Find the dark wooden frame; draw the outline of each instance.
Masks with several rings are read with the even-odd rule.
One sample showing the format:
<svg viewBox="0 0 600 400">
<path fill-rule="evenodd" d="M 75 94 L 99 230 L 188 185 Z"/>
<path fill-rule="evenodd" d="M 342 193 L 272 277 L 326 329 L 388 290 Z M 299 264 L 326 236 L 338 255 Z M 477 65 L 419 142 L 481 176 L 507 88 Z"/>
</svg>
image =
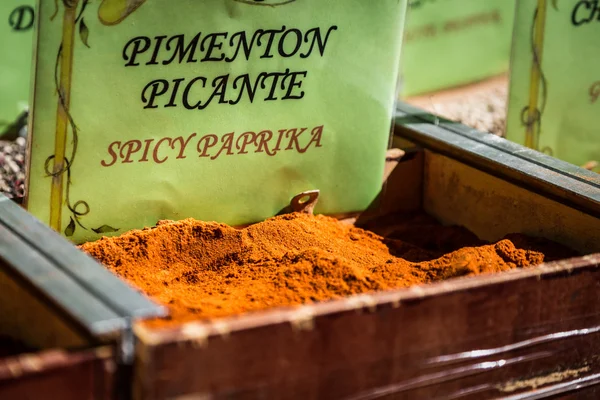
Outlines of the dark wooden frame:
<svg viewBox="0 0 600 400">
<path fill-rule="evenodd" d="M 511 382 L 537 378 L 539 382 L 557 371 L 567 377 L 557 382 L 563 384 L 585 377 L 593 377 L 588 381 L 563 388 L 562 392 L 574 389 L 576 385 L 587 387 L 600 382 L 600 315 L 595 307 L 600 302 L 600 254 L 563 262 L 552 263 L 530 270 L 513 271 L 492 276 L 483 276 L 318 304 L 297 309 L 278 310 L 205 324 L 189 324 L 183 328 L 157 332 L 138 327 L 139 334 L 136 398 L 163 399 L 186 395 L 212 395 L 216 398 L 314 399 L 447 398 L 463 393 L 465 399 L 479 399 L 514 394 L 500 390 L 495 386 L 509 386 Z"/>
<path fill-rule="evenodd" d="M 115 377 L 116 365 L 113 348 L 107 347 L 102 347 L 94 350 L 86 350 L 75 352 L 67 352 L 60 350 L 52 350 L 3 358 L 0 358 L 0 399 L 34 400 L 48 398 L 66 400 L 104 400 L 115 399 Z"/>
</svg>

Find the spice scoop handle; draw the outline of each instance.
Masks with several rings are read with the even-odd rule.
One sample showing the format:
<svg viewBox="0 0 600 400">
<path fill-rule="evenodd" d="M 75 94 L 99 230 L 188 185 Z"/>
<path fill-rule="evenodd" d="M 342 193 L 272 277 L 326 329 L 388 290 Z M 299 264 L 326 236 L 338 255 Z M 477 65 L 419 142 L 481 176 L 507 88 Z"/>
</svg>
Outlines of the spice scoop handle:
<svg viewBox="0 0 600 400">
<path fill-rule="evenodd" d="M 302 192 L 296 195 L 291 199 L 290 204 L 280 211 L 277 215 L 289 214 L 290 213 L 297 212 L 309 214 L 313 214 L 315 205 L 317 204 L 320 192 L 320 190 L 311 190 Z"/>
<path fill-rule="evenodd" d="M 319 190 L 312 190 L 303 192 L 293 197 L 290 203 L 291 209 L 295 212 L 300 212 L 309 214 L 313 214 L 315 205 L 317 204 L 320 192 Z"/>
</svg>

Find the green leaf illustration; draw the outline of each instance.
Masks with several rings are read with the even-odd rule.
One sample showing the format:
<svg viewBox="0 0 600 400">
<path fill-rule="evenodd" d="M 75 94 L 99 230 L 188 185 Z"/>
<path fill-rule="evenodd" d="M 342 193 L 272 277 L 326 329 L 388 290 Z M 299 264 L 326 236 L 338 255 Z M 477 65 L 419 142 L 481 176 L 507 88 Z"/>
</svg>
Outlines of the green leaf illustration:
<svg viewBox="0 0 600 400">
<path fill-rule="evenodd" d="M 89 43 L 88 45 L 89 30 L 86 24 L 85 23 L 83 18 L 82 18 L 79 24 L 79 34 L 82 41 L 86 47 L 90 48 Z"/>
<path fill-rule="evenodd" d="M 74 219 L 71 216 L 70 221 L 64 232 L 67 237 L 71 237 L 74 233 L 76 227 Z"/>
<path fill-rule="evenodd" d="M 117 229 L 107 225 L 102 225 L 101 227 L 94 229 L 92 228 L 93 231 L 98 234 L 107 233 L 113 233 L 118 231 L 120 229 Z"/>
</svg>

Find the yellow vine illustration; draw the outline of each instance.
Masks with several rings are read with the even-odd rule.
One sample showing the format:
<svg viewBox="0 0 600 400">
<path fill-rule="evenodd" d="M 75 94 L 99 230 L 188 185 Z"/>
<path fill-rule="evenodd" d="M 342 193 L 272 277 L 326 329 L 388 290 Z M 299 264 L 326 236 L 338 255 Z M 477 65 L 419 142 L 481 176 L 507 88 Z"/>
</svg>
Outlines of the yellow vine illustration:
<svg viewBox="0 0 600 400">
<path fill-rule="evenodd" d="M 72 75 L 74 54 L 75 32 L 78 28 L 80 40 L 88 48 L 89 31 L 83 17 L 90 0 L 62 0 L 63 7 L 62 30 L 62 40 L 58 52 L 55 67 L 55 84 L 59 99 L 57 109 L 54 154 L 47 158 L 45 164 L 46 174 L 52 178 L 50 201 L 50 226 L 57 231 L 61 231 L 62 223 L 62 206 L 64 201 L 71 213 L 70 221 L 64 232 L 66 236 L 72 236 L 77 226 L 86 229 L 79 219 L 90 213 L 90 208 L 86 201 L 80 200 L 72 203 L 70 199 L 71 171 L 74 164 L 79 136 L 77 127 L 70 112 Z M 103 25 L 115 25 L 121 22 L 142 5 L 147 0 L 103 0 L 98 9 L 98 18 Z M 115 232 L 119 230 L 107 225 L 91 229 L 97 233 Z M 67 156 L 67 139 L 70 126 L 72 135 L 72 147 L 70 157 Z M 59 0 L 55 0 L 55 13 L 49 18 L 53 20 L 59 13 Z"/>
</svg>

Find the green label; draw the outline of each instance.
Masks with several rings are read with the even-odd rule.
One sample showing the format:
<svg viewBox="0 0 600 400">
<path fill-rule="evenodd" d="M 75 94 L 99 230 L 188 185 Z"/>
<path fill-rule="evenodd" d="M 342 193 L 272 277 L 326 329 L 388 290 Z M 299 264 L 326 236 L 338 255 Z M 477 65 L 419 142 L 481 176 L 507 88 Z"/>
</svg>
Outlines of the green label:
<svg viewBox="0 0 600 400">
<path fill-rule="evenodd" d="M 600 162 L 600 132 L 597 127 L 600 122 L 600 60 L 597 37 L 600 33 L 600 5 L 597 1 L 575 0 L 531 0 L 519 2 L 516 16 L 507 126 L 506 135 L 508 139 L 579 166 Z"/>
<path fill-rule="evenodd" d="M 14 122 L 19 114 L 27 108 L 28 104 L 30 75 L 32 56 L 34 21 L 34 10 L 35 0 L 0 0 L 0 47 L 3 53 L 0 59 L 0 134 L 9 125 Z"/>
<path fill-rule="evenodd" d="M 405 96 L 411 96 L 471 83 L 506 72 L 509 67 L 512 25 L 514 20 L 515 0 L 410 0 L 407 19 L 402 66 L 403 88 L 401 93 Z"/>
<path fill-rule="evenodd" d="M 237 225 L 258 221 L 277 214 L 300 192 L 317 189 L 322 192 L 315 212 L 330 214 L 362 211 L 374 201 L 380 191 L 394 105 L 406 1 L 322 0 L 185 0 L 45 1 L 39 2 L 36 77 L 28 210 L 77 243 L 154 224 L 161 219 L 198 218 Z"/>
</svg>

